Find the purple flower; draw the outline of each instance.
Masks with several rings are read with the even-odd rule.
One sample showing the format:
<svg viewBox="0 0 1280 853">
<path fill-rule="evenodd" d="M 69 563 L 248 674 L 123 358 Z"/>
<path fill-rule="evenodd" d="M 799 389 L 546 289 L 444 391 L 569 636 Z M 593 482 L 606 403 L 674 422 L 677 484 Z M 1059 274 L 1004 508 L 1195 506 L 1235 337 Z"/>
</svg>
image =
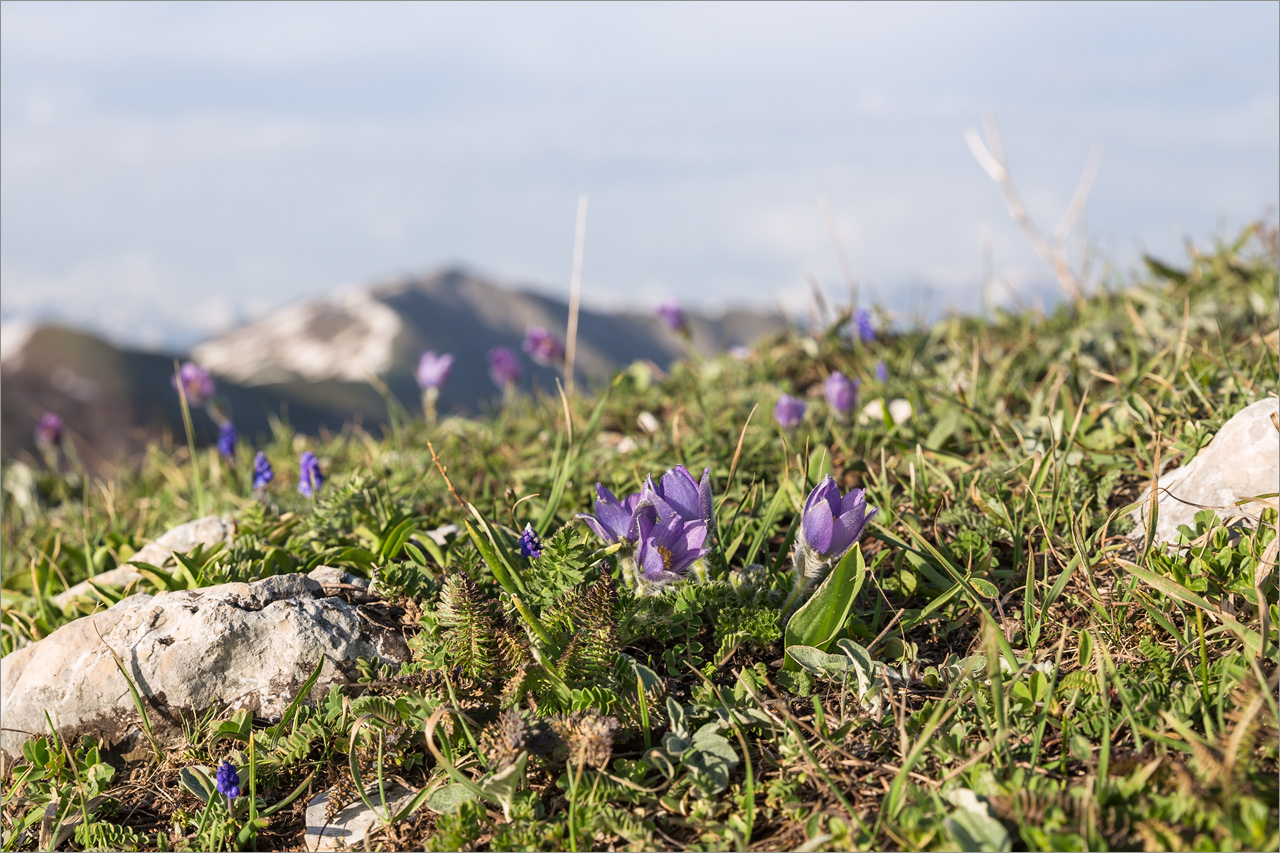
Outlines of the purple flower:
<svg viewBox="0 0 1280 853">
<path fill-rule="evenodd" d="M 519 540 L 521 557 L 528 559 L 536 559 L 542 555 L 542 544 L 536 533 L 529 524 L 527 524 L 520 536 Z"/>
<path fill-rule="evenodd" d="M 264 489 L 274 478 L 274 474 L 273 469 L 265 453 L 259 450 L 254 458 L 253 479 L 253 487 L 255 491 Z"/>
<path fill-rule="evenodd" d="M 648 477 L 640 495 L 640 506 L 650 505 L 654 507 L 659 521 L 664 521 L 674 515 L 688 522 L 698 521 L 709 527 L 713 524 L 712 498 L 709 467 L 705 468 L 700 482 L 695 480 L 689 471 L 682 465 L 677 465 L 666 472 L 658 483 L 653 482 L 652 476 Z"/>
<path fill-rule="evenodd" d="M 223 761 L 216 772 L 216 791 L 227 797 L 229 801 L 241 797 L 240 781 L 237 771 L 228 761 Z"/>
<path fill-rule="evenodd" d="M 179 382 L 189 405 L 203 405 L 215 394 L 215 383 L 208 371 L 192 362 L 186 362 L 181 365 L 178 375 L 171 380 L 175 390 L 179 390 Z"/>
<path fill-rule="evenodd" d="M 729 348 L 728 352 L 731 357 L 740 360 L 746 360 L 750 355 L 751 351 L 748 347 L 741 345 L 736 345 Z"/>
<path fill-rule="evenodd" d="M 452 354 L 442 354 L 438 355 L 432 351 L 426 351 L 421 355 L 416 372 L 417 381 L 421 389 L 440 389 L 449 379 L 454 358 Z"/>
<path fill-rule="evenodd" d="M 825 382 L 825 393 L 828 403 L 832 409 L 842 415 L 848 414 L 855 407 L 859 385 L 857 379 L 851 380 L 842 373 L 837 371 L 831 374 Z"/>
<path fill-rule="evenodd" d="M 707 534 L 707 526 L 701 521 L 687 521 L 675 515 L 657 522 L 643 513 L 638 518 L 639 546 L 636 558 L 641 580 L 649 584 L 665 584 L 680 580 L 691 565 L 709 552 L 703 545 Z"/>
<path fill-rule="evenodd" d="M 220 454 L 227 459 L 234 459 L 235 446 L 238 440 L 238 433 L 234 425 L 229 419 L 220 423 L 219 435 L 217 441 L 217 447 Z"/>
<path fill-rule="evenodd" d="M 826 561 L 834 561 L 843 557 L 860 537 L 869 521 L 877 512 L 875 508 L 867 509 L 864 490 L 856 488 L 841 498 L 839 487 L 829 474 L 807 497 L 801 522 L 801 539 L 803 546 L 815 556 Z"/>
<path fill-rule="evenodd" d="M 61 441 L 64 423 L 60 416 L 52 412 L 46 412 L 39 420 L 35 428 L 35 439 L 38 444 L 45 447 L 54 447 Z"/>
<path fill-rule="evenodd" d="M 301 454 L 298 492 L 304 496 L 314 498 L 324 482 L 324 477 L 320 468 L 318 458 L 310 451 L 305 451 Z"/>
<path fill-rule="evenodd" d="M 504 347 L 495 347 L 488 352 L 487 356 L 489 368 L 489 374 L 493 382 L 500 387 L 505 387 L 519 381 L 522 375 L 518 356 L 511 349 Z"/>
<path fill-rule="evenodd" d="M 634 543 L 638 535 L 636 524 L 637 509 L 641 499 L 641 493 L 633 494 L 621 501 L 607 488 L 598 482 L 596 485 L 597 497 L 594 516 L 585 513 L 575 516 L 584 521 L 593 532 L 610 545 L 624 540 Z"/>
<path fill-rule="evenodd" d="M 882 360 L 877 362 L 875 369 L 875 375 L 877 380 L 882 383 L 886 382 L 888 378 L 888 369 L 886 363 Z"/>
<path fill-rule="evenodd" d="M 563 359 L 565 352 L 563 344 L 556 336 L 543 327 L 529 326 L 526 331 L 526 337 L 522 347 L 525 352 L 529 354 L 534 361 L 545 366 L 553 365 Z"/>
<path fill-rule="evenodd" d="M 673 297 L 655 308 L 655 314 L 661 318 L 671 330 L 682 335 L 688 331 L 687 318 L 679 304 L 678 300 Z"/>
<path fill-rule="evenodd" d="M 867 343 L 874 341 L 875 337 L 875 333 L 870 314 L 866 309 L 856 309 L 854 322 L 857 334 L 862 342 Z"/>
<path fill-rule="evenodd" d="M 774 414 L 776 422 L 783 428 L 788 430 L 798 426 L 804 416 L 807 406 L 803 400 L 784 393 L 779 398 L 775 406 Z"/>
</svg>

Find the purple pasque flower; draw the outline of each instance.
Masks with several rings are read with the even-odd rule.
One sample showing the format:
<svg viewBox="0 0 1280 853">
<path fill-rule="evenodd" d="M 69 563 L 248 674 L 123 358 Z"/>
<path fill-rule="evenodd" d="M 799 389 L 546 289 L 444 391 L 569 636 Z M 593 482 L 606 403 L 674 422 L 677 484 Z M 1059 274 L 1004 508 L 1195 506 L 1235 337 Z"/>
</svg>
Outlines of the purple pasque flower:
<svg viewBox="0 0 1280 853">
<path fill-rule="evenodd" d="M 641 493 L 634 493 L 620 501 L 610 490 L 598 482 L 596 485 L 597 497 L 595 504 L 595 516 L 583 513 L 575 516 L 585 522 L 592 531 L 607 543 L 614 544 L 620 541 L 635 542 L 638 535 L 636 524 L 637 511 L 641 498 Z"/>
<path fill-rule="evenodd" d="M 520 551 L 521 557 L 528 559 L 538 559 L 542 554 L 542 544 L 538 536 L 529 524 L 526 525 L 519 538 Z"/>
<path fill-rule="evenodd" d="M 878 511 L 874 508 L 867 509 L 864 489 L 854 489 L 842 497 L 838 486 L 832 476 L 828 475 L 811 492 L 806 501 L 801 521 L 800 539 L 802 546 L 814 556 L 830 562 L 836 562 L 847 553 L 862 535 L 868 522 Z"/>
<path fill-rule="evenodd" d="M 774 413 L 775 421 L 784 429 L 792 429 L 799 425 L 805 414 L 808 405 L 802 400 L 784 393 L 780 395 L 775 407 Z"/>
<path fill-rule="evenodd" d="M 264 451 L 258 451 L 255 456 L 254 460 L 253 475 L 253 487 L 255 491 L 264 489 L 274 478 L 274 474 L 273 469 Z"/>
<path fill-rule="evenodd" d="M 229 801 L 241 796 L 240 780 L 236 770 L 230 762 L 224 760 L 220 765 L 216 774 L 216 791 L 227 797 Z"/>
<path fill-rule="evenodd" d="M 655 520 L 649 514 L 643 513 L 637 516 L 638 548 L 635 560 L 641 589 L 647 591 L 654 587 L 681 580 L 691 565 L 709 552 L 703 545 L 707 536 L 707 525 L 700 521 L 688 521 L 674 514 L 664 520 Z"/>
<path fill-rule="evenodd" d="M 440 389 L 449 379 L 454 358 L 452 354 L 437 354 L 429 349 L 421 355 L 416 371 L 416 379 L 421 389 Z"/>
<path fill-rule="evenodd" d="M 39 420 L 35 428 L 35 439 L 38 444 L 44 447 L 54 447 L 61 441 L 64 424 L 62 417 L 52 412 L 46 412 Z"/>
<path fill-rule="evenodd" d="M 859 385 L 858 379 L 850 379 L 837 370 L 831 374 L 824 383 L 825 395 L 828 403 L 833 410 L 842 415 L 846 415 L 855 407 Z"/>
<path fill-rule="evenodd" d="M 860 340 L 864 343 L 868 343 L 874 341 L 875 337 L 875 330 L 871 319 L 870 312 L 865 309 L 858 309 L 855 313 L 854 324 L 856 332 Z"/>
<path fill-rule="evenodd" d="M 661 318 L 672 331 L 678 334 L 685 334 L 688 330 L 687 318 L 677 299 L 673 297 L 654 308 L 655 314 Z"/>
<path fill-rule="evenodd" d="M 304 451 L 300 458 L 300 466 L 298 492 L 304 496 L 314 498 L 324 482 L 324 477 L 321 471 L 318 458 L 310 451 Z"/>
<path fill-rule="evenodd" d="M 663 521 L 674 515 L 686 521 L 700 521 L 709 528 L 714 524 L 709 466 L 705 468 L 700 481 L 695 481 L 691 473 L 682 465 L 677 465 L 666 472 L 656 484 L 650 475 L 640 493 L 640 506 L 654 506 L 658 520 Z"/>
<path fill-rule="evenodd" d="M 536 362 L 544 366 L 549 366 L 555 364 L 564 358 L 565 352 L 564 346 L 558 338 L 545 328 L 537 326 L 529 326 L 526 330 L 526 337 L 521 348 Z"/>
<path fill-rule="evenodd" d="M 219 435 L 217 441 L 217 448 L 219 452 L 224 458 L 233 459 L 235 454 L 235 446 L 238 440 L 238 432 L 233 424 L 230 420 L 226 420 L 220 424 Z"/>
<path fill-rule="evenodd" d="M 487 357 L 490 377 L 495 384 L 504 388 L 519 381 L 522 375 L 518 354 L 508 348 L 499 346 L 489 350 Z"/>
<path fill-rule="evenodd" d="M 884 360 L 878 360 L 874 370 L 876 379 L 881 383 L 887 382 L 888 377 L 888 367 Z"/>
<path fill-rule="evenodd" d="M 172 383 L 176 391 L 181 386 L 189 405 L 203 405 L 212 398 L 216 390 L 214 380 L 208 371 L 193 362 L 188 361 L 182 364 L 177 375 L 173 376 Z"/>
</svg>

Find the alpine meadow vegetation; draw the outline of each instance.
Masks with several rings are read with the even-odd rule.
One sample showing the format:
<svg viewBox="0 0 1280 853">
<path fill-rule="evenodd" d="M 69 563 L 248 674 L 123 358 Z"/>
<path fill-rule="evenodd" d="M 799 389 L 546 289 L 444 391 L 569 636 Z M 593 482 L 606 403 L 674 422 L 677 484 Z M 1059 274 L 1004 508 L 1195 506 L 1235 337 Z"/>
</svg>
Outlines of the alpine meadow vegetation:
<svg viewBox="0 0 1280 853">
<path fill-rule="evenodd" d="M 1265 496 L 1260 525 L 1227 528 L 1207 510 L 1177 548 L 1130 537 L 1134 509 L 1150 517 L 1152 474 L 1195 455 L 1235 411 L 1276 393 L 1280 375 L 1273 339 L 1280 307 L 1276 230 L 1262 223 L 1177 265 L 1148 258 L 1145 270 L 1045 315 L 1022 309 L 896 329 L 853 307 L 730 356 L 689 356 L 664 373 L 646 362 L 624 367 L 608 384 L 577 395 L 513 393 L 521 355 L 503 348 L 487 356 L 503 404 L 477 420 L 435 412 L 433 389 L 448 379 L 452 356 L 428 352 L 421 365 L 422 416 L 388 400 L 392 421 L 384 436 L 351 426 L 337 435 L 303 436 L 278 419 L 270 436 L 234 435 L 215 446 L 161 442 L 109 481 L 88 479 L 54 419 L 42 420 L 41 459 L 5 459 L 0 648 L 6 655 L 134 591 L 155 593 L 331 567 L 376 581 L 380 619 L 393 621 L 413 653 L 406 665 L 359 662 L 360 679 L 308 704 L 306 684 L 281 720 L 212 708 L 176 747 L 120 753 L 109 743 L 42 733 L 3 772 L 3 850 L 303 850 L 307 803 L 328 790 L 331 811 L 362 800 L 377 816 L 368 849 L 426 850 L 1260 850 L 1280 847 L 1276 495 Z M 178 573 L 148 572 L 127 591 L 103 587 L 60 608 L 55 594 L 123 563 L 166 529 L 209 513 L 236 519 L 231 543 L 181 556 Z M 175 405 L 214 405 L 213 381 L 192 364 L 176 379 Z M 533 329 L 526 352 L 554 360 L 563 344 Z M 673 330 L 685 327 L 675 304 L 659 309 Z M 393 783 L 413 795 L 393 803 Z"/>
</svg>

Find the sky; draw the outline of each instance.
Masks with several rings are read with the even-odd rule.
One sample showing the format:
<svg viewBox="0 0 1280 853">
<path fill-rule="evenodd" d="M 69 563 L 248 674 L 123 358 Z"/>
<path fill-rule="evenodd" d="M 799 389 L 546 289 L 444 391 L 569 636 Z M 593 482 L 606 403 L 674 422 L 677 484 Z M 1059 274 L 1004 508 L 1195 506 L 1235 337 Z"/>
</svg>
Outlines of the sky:
<svg viewBox="0 0 1280 853">
<path fill-rule="evenodd" d="M 861 297 L 901 318 L 980 309 L 985 277 L 990 301 L 1053 299 L 1058 288 L 966 144 L 964 132 L 997 115 L 1012 176 L 1034 222 L 1052 232 L 1096 143 L 1106 147 L 1080 232 L 1093 270 L 1104 279 L 1135 267 L 1145 251 L 1178 261 L 1188 240 L 1207 244 L 1275 211 L 1280 191 L 1280 3 L 766 4 L 55 3 L 6 1 L 0 7 L 0 314 L 6 325 L 56 320 L 135 346 L 182 348 L 292 302 L 455 264 L 505 283 L 568 296 L 578 196 L 588 196 L 582 287 L 588 306 L 648 308 L 671 296 L 709 312 L 740 305 L 805 312 L 814 280 L 832 301 L 848 300 L 846 279 L 818 196 L 823 195 Z"/>
</svg>

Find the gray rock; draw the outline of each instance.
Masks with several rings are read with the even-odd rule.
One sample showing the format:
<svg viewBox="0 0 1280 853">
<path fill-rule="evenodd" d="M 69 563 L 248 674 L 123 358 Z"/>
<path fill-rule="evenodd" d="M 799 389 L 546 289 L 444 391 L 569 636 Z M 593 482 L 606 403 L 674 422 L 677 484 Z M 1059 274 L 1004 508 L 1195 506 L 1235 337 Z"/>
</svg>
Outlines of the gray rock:
<svg viewBox="0 0 1280 853">
<path fill-rule="evenodd" d="M 371 829 L 381 824 L 381 819 L 358 798 L 335 814 L 332 823 L 325 819 L 331 790 L 318 795 L 309 804 L 306 810 L 306 821 L 305 846 L 307 851 L 329 851 L 337 849 L 340 845 L 347 849 L 359 849 Z M 415 796 L 414 792 L 398 784 L 388 784 L 385 790 L 389 810 L 393 814 L 404 807 Z M 365 790 L 372 801 L 382 809 L 376 784 Z"/>
<path fill-rule="evenodd" d="M 122 588 L 143 577 L 129 563 L 135 562 L 146 563 L 160 567 L 171 561 L 174 552 L 187 553 L 202 544 L 206 550 L 231 539 L 234 534 L 234 521 L 229 517 L 207 516 L 174 527 L 141 549 L 128 563 L 100 574 L 91 579 L 98 586 Z M 87 579 L 54 596 L 53 601 L 63 609 L 77 597 L 91 597 L 94 590 Z"/>
<path fill-rule="evenodd" d="M 127 686 L 107 646 L 119 654 L 144 700 L 157 739 L 167 746 L 183 737 L 182 722 L 216 705 L 231 710 L 243 708 L 267 719 L 278 718 L 322 657 L 326 660 L 310 699 L 321 699 L 331 684 L 349 682 L 358 656 L 403 663 L 410 654 L 400 635 L 380 628 L 359 613 L 359 607 L 336 597 L 326 597 L 320 583 L 299 573 L 266 578 L 250 584 L 234 583 L 194 590 L 132 595 L 103 612 L 72 621 L 46 637 L 0 659 L 0 707 L 4 722 L 0 737 L 0 751 L 11 759 L 20 755 L 23 741 L 46 731 L 46 709 L 65 738 L 88 734 L 131 747 L 143 746 L 139 718 Z"/>
<path fill-rule="evenodd" d="M 1280 487 L 1280 434 L 1272 419 L 1280 407 L 1280 402 L 1272 398 L 1256 402 L 1244 408 L 1225 423 L 1209 444 L 1186 465 L 1162 474 L 1158 480 L 1159 490 L 1158 516 L 1154 539 L 1157 543 L 1170 544 L 1178 542 L 1178 526 L 1183 525 L 1195 529 L 1194 515 L 1202 509 L 1212 509 L 1226 523 L 1239 521 L 1255 526 L 1262 507 L 1276 505 L 1275 499 L 1236 506 L 1237 501 L 1277 492 Z M 1140 541 L 1145 537 L 1145 516 L 1149 514 L 1149 503 L 1145 503 L 1131 514 L 1137 523 L 1131 538 Z"/>
<path fill-rule="evenodd" d="M 324 586 L 345 587 L 354 586 L 367 591 L 370 587 L 370 580 L 346 572 L 335 567 L 321 565 L 317 567 L 306 575 Z"/>
</svg>

